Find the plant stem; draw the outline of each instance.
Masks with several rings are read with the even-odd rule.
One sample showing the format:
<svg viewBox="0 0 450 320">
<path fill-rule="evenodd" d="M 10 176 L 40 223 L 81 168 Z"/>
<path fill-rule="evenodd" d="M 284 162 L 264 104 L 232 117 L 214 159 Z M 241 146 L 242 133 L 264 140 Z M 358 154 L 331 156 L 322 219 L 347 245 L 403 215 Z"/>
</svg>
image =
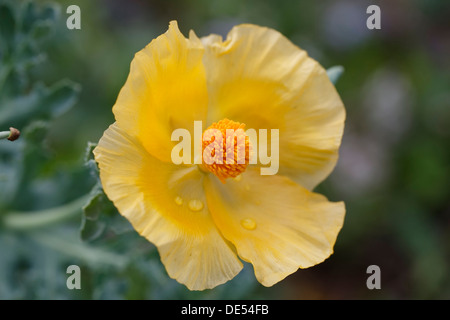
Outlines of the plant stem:
<svg viewBox="0 0 450 320">
<path fill-rule="evenodd" d="M 53 232 L 36 231 L 30 233 L 30 237 L 40 244 L 74 258 L 80 259 L 94 266 L 109 265 L 119 269 L 122 269 L 126 267 L 128 263 L 128 257 L 112 252 L 106 251 L 100 248 L 91 247 L 83 243 L 78 239 L 72 239 L 66 235 L 57 234 Z"/>
<path fill-rule="evenodd" d="M 7 139 L 11 141 L 14 141 L 18 139 L 20 135 L 20 131 L 12 127 L 10 127 L 10 131 L 4 131 L 0 132 L 0 140 L 3 139 Z"/>
<path fill-rule="evenodd" d="M 81 209 L 87 202 L 89 198 L 89 195 L 85 195 L 67 204 L 54 208 L 36 211 L 26 212 L 9 212 L 3 219 L 4 226 L 10 229 L 21 230 L 26 230 L 44 227 L 63 221 L 81 214 Z"/>
<path fill-rule="evenodd" d="M 10 131 L 1 131 L 0 134 L 0 140 L 3 139 L 7 139 L 10 135 Z"/>
</svg>

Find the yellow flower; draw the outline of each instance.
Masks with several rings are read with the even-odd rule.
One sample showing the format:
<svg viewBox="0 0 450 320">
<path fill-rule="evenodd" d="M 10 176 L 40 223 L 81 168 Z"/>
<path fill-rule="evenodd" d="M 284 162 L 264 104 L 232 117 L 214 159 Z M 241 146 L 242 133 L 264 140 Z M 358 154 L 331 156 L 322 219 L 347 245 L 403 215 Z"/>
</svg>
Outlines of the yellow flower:
<svg viewBox="0 0 450 320">
<path fill-rule="evenodd" d="M 277 31 L 267 28 L 246 24 L 233 27 L 224 42 L 217 34 L 200 39 L 191 31 L 188 39 L 181 34 L 175 22 L 171 22 L 168 31 L 154 40 L 136 55 L 131 64 L 129 76 L 113 108 L 116 121 L 105 132 L 94 152 L 105 193 L 140 234 L 156 245 L 169 275 L 192 290 L 212 288 L 233 278 L 244 267 L 239 259 L 252 263 L 257 280 L 265 286 L 271 286 L 301 268 L 307 268 L 322 262 L 333 253 L 333 247 L 344 220 L 345 210 L 343 202 L 330 202 L 323 196 L 310 191 L 331 172 L 336 163 L 344 126 L 345 112 L 341 99 L 321 66 Z M 279 172 L 275 175 L 261 175 L 258 165 L 242 165 L 238 176 L 226 173 L 222 176 L 199 165 L 175 165 L 171 159 L 171 152 L 176 142 L 171 141 L 171 133 L 179 127 L 192 131 L 196 120 L 209 125 L 228 119 L 236 128 L 243 124 L 252 129 L 279 129 Z"/>
</svg>

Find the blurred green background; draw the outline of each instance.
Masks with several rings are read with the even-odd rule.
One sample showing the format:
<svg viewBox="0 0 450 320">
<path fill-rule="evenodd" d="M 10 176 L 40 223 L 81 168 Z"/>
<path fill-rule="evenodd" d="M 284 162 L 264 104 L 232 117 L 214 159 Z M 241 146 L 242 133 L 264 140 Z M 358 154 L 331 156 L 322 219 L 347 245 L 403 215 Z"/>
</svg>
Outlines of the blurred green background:
<svg viewBox="0 0 450 320">
<path fill-rule="evenodd" d="M 123 1 L 119 0 L 35 2 L 0 0 L 0 132 L 16 125 L 24 133 L 18 142 L 0 141 L 0 299 L 364 299 L 450 299 L 450 2 L 446 0 L 415 0 L 381 1 L 344 0 L 323 1 L 277 0 L 264 1 L 218 0 Z M 330 177 L 316 189 L 333 201 L 345 200 L 347 211 L 344 226 L 338 237 L 334 254 L 322 264 L 297 272 L 271 288 L 265 288 L 256 281 L 249 265 L 233 280 L 212 290 L 192 292 L 168 277 L 154 247 L 135 232 L 96 188 L 95 169 L 91 161 L 85 164 L 87 141 L 96 142 L 114 120 L 111 108 L 126 78 L 134 54 L 167 29 L 169 21 L 175 19 L 186 36 L 191 28 L 201 37 L 214 32 L 225 36 L 233 25 L 246 22 L 267 26 L 278 30 L 327 68 L 341 64 L 346 70 L 336 85 L 347 109 L 347 121 L 338 165 Z M 80 265 L 82 274 L 82 290 L 68 290 L 66 268 L 73 264 Z M 371 3 L 381 6 L 381 30 L 368 30 L 366 9 Z M 81 8 L 81 30 L 68 30 L 66 8 L 73 3 Z M 381 290 L 369 290 L 366 286 L 368 265 L 378 265 L 381 269 Z M 92 187 L 94 199 L 83 215 L 79 207 Z M 34 223 L 31 215 L 38 213 L 52 220 L 50 226 Z M 38 211 L 60 206 L 65 216 L 54 219 L 54 212 Z"/>
</svg>

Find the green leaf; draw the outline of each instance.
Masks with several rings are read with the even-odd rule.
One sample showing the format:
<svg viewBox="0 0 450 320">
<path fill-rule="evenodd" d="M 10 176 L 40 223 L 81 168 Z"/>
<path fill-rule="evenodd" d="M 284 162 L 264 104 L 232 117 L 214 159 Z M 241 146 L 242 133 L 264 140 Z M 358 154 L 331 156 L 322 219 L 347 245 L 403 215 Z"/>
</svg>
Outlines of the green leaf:
<svg viewBox="0 0 450 320">
<path fill-rule="evenodd" d="M 37 17 L 37 11 L 36 6 L 34 2 L 28 1 L 25 5 L 22 12 L 22 31 L 26 33 L 28 33 L 32 28 L 33 24 L 35 21 Z"/>
<path fill-rule="evenodd" d="M 73 298 L 73 291 L 67 289 L 65 281 L 61 281 L 55 275 L 60 273 L 71 262 L 64 256 L 37 244 L 33 241 L 27 238 L 14 236 L 10 233 L 0 233 L 0 266 L 0 295 L 1 299 L 46 299 L 50 296 L 55 299 L 69 299 Z"/>
<path fill-rule="evenodd" d="M 23 137 L 27 142 L 30 146 L 40 147 L 38 145 L 42 143 L 42 142 L 45 138 L 49 129 L 49 125 L 47 122 L 43 121 L 34 121 L 28 126 L 23 131 Z"/>
<path fill-rule="evenodd" d="M 91 161 L 95 161 L 93 153 L 93 150 L 97 147 L 98 143 L 93 142 L 89 141 L 87 144 L 84 157 L 85 164 L 86 164 Z"/>
<path fill-rule="evenodd" d="M 97 189 L 89 201 L 83 208 L 84 215 L 87 219 L 92 220 L 97 220 L 100 216 L 101 212 L 104 212 L 107 206 L 106 204 L 105 197 L 103 191 L 99 188 L 95 188 Z"/>
<path fill-rule="evenodd" d="M 39 64 L 44 62 L 48 56 L 42 52 L 37 53 L 35 48 L 33 47 L 31 42 L 26 42 L 23 46 L 21 52 L 15 55 L 16 60 L 15 65 L 15 71 L 19 73 L 24 77 L 26 71 Z"/>
<path fill-rule="evenodd" d="M 81 240 L 89 242 L 94 240 L 98 238 L 102 235 L 105 230 L 106 225 L 102 221 L 92 220 L 89 219 L 84 216 L 82 220 L 80 231 Z"/>
<path fill-rule="evenodd" d="M 123 217 L 120 214 L 111 201 L 106 196 L 99 184 L 97 184 L 91 193 L 91 197 L 87 204 L 83 208 L 83 215 L 80 230 L 80 236 L 83 241 L 92 241 L 97 239 L 107 232 L 116 234 L 121 234 L 133 230 L 129 222 Z"/>
<path fill-rule="evenodd" d="M 60 15 L 60 7 L 58 4 L 54 3 L 47 3 L 42 9 L 40 14 L 39 15 L 39 19 L 43 20 L 47 20 L 54 21 L 58 20 L 58 19 Z"/>
<path fill-rule="evenodd" d="M 336 84 L 339 79 L 342 75 L 344 71 L 344 68 L 341 66 L 334 66 L 328 69 L 327 68 L 327 73 L 330 80 L 333 84 Z"/>
<path fill-rule="evenodd" d="M 23 173 L 23 165 L 24 159 L 22 151 L 24 143 L 23 139 L 20 139 L 13 144 L 3 140 L 0 143 L 0 215 L 6 212 L 6 208 L 10 205 L 10 203 L 17 193 Z"/>
<path fill-rule="evenodd" d="M 20 96 L 3 102 L 2 110 L 0 108 L 0 127 L 4 127 L 13 126 L 19 128 L 24 128 L 31 119 L 36 120 L 49 120 L 62 114 L 74 105 L 78 98 L 80 90 L 80 86 L 72 81 L 66 80 L 62 80 L 48 89 L 41 84 L 37 84 L 29 94 Z"/>
<path fill-rule="evenodd" d="M 81 90 L 81 86 L 71 81 L 67 80 L 62 80 L 56 84 L 51 87 L 46 96 L 41 104 L 41 107 L 50 109 L 52 117 L 56 117 L 67 111 L 74 105 L 78 98 L 78 96 Z"/>
<path fill-rule="evenodd" d="M 44 143 L 49 129 L 48 123 L 43 121 L 34 121 L 24 129 L 22 134 L 23 144 L 22 152 L 23 156 L 23 162 L 22 175 L 20 180 L 19 189 L 21 190 L 20 199 L 15 198 L 16 201 L 26 198 L 30 199 L 29 190 L 30 181 L 32 181 L 38 175 L 41 168 L 45 163 L 49 161 L 49 153 Z"/>
<path fill-rule="evenodd" d="M 4 40 L 0 42 L 0 43 L 4 41 L 9 47 L 11 51 L 15 35 L 16 21 L 13 12 L 10 7 L 5 4 L 0 4 L 0 37 Z"/>
<path fill-rule="evenodd" d="M 34 40 L 38 40 L 39 41 L 43 39 L 49 35 L 53 29 L 54 25 L 53 21 L 45 20 L 43 21 L 39 21 L 35 23 L 30 33 L 30 35 Z"/>
<path fill-rule="evenodd" d="M 100 185 L 98 166 L 94 158 L 93 151 L 97 145 L 97 143 L 89 142 L 88 142 L 85 153 L 84 160 L 85 166 L 88 168 L 89 172 L 97 181 Z"/>
<path fill-rule="evenodd" d="M 34 2 L 28 1 L 24 6 L 22 10 L 22 30 L 25 34 L 32 33 L 32 29 L 34 28 L 36 23 L 46 22 L 50 25 L 54 24 L 54 23 L 59 17 L 59 11 L 60 13 L 59 7 L 55 4 L 47 4 L 41 8 L 37 8 Z"/>
</svg>

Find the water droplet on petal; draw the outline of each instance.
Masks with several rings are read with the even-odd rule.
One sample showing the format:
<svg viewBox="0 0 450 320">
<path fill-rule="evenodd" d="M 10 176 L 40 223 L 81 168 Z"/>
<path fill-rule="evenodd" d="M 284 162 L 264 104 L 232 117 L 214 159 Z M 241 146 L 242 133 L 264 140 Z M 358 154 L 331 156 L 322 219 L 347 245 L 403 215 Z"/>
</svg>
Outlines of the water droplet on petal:
<svg viewBox="0 0 450 320">
<path fill-rule="evenodd" d="M 256 229 L 256 223 L 253 219 L 249 218 L 247 218 L 242 220 L 241 219 L 241 223 L 242 227 L 243 227 L 248 230 L 252 230 Z"/>
<path fill-rule="evenodd" d="M 178 195 L 175 199 L 175 203 L 180 206 L 183 204 L 183 199 L 179 196 Z"/>
<path fill-rule="evenodd" d="M 202 201 L 198 200 L 190 200 L 188 204 L 189 209 L 193 211 L 199 211 L 203 209 L 204 205 Z"/>
</svg>

